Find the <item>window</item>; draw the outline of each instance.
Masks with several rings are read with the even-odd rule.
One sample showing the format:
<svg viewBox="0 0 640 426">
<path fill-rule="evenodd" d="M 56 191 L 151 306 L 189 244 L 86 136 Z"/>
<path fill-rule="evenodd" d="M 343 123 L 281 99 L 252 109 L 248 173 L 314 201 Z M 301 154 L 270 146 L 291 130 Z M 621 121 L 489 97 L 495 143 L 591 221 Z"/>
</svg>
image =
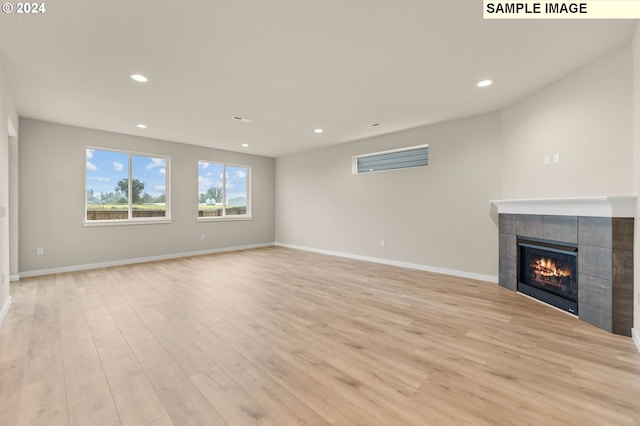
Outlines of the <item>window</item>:
<svg viewBox="0 0 640 426">
<path fill-rule="evenodd" d="M 198 219 L 213 219 L 218 218 L 237 219 L 250 218 L 250 174 L 251 170 L 250 166 L 233 165 L 204 161 L 198 161 Z"/>
<path fill-rule="evenodd" d="M 353 173 L 356 174 L 416 167 L 428 166 L 428 145 L 420 145 L 411 147 L 362 155 L 353 156 Z"/>
<path fill-rule="evenodd" d="M 170 218 L 168 190 L 169 158 L 160 156 L 93 148 L 86 148 L 85 180 L 86 192 L 85 215 L 86 223 L 138 222 L 166 220 Z"/>
</svg>

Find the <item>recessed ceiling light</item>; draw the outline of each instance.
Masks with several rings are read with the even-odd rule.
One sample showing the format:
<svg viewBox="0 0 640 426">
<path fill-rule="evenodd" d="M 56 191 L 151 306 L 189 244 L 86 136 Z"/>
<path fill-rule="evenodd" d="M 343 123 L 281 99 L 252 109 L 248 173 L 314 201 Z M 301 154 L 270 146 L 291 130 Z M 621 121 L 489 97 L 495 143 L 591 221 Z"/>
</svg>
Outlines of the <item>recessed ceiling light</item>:
<svg viewBox="0 0 640 426">
<path fill-rule="evenodd" d="M 241 144 L 242 147 L 249 147 L 249 144 L 245 143 Z"/>
<path fill-rule="evenodd" d="M 493 83 L 492 80 L 490 80 L 486 79 L 488 80 L 483 80 L 477 83 L 477 87 L 485 87 L 489 86 Z"/>
<path fill-rule="evenodd" d="M 147 82 L 148 80 L 149 79 L 145 76 L 141 74 L 133 74 L 129 77 L 132 79 L 138 82 Z"/>
<path fill-rule="evenodd" d="M 146 129 L 148 126 L 145 124 L 139 123 L 141 124 L 138 124 L 135 126 L 141 129 Z"/>
<path fill-rule="evenodd" d="M 319 128 L 317 128 L 313 131 L 318 134 L 319 134 L 323 132 L 323 129 Z"/>
</svg>

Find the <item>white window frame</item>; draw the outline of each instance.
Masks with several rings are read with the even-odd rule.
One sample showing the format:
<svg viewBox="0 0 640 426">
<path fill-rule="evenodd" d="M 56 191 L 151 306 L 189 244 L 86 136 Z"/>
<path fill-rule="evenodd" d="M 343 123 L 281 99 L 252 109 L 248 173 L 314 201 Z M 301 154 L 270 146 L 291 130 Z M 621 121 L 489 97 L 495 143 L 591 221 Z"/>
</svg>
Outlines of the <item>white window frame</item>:
<svg viewBox="0 0 640 426">
<path fill-rule="evenodd" d="M 171 212 L 171 192 L 170 188 L 171 184 L 171 158 L 170 156 L 118 149 L 90 146 L 85 146 L 84 151 L 84 202 L 83 225 L 88 227 L 97 226 L 110 226 L 172 223 Z M 92 150 L 107 151 L 128 154 L 128 177 L 129 187 L 128 192 L 129 196 L 128 205 L 128 219 L 100 220 L 87 220 L 87 209 L 88 205 L 87 200 L 87 169 L 86 165 L 87 157 L 87 150 Z M 134 218 L 132 204 L 132 156 L 141 156 L 155 158 L 161 158 L 165 160 L 165 180 L 166 184 L 165 191 L 165 217 L 146 217 Z"/>
<path fill-rule="evenodd" d="M 197 163 L 198 173 L 198 181 L 199 183 L 200 169 L 200 164 L 201 162 L 219 165 L 223 166 L 223 176 L 222 184 L 224 189 L 222 205 L 223 209 L 223 215 L 219 216 L 206 216 L 201 217 L 198 215 L 199 209 L 199 199 L 200 195 L 199 188 L 196 188 L 197 192 L 196 213 L 198 222 L 227 221 L 233 221 L 252 220 L 251 200 L 252 196 L 251 191 L 252 167 L 248 165 L 244 164 L 230 163 L 212 160 L 199 159 Z M 247 210 L 245 214 L 241 215 L 226 215 L 226 203 L 227 199 L 226 182 L 226 167 L 242 167 L 247 169 L 247 186 L 246 190 L 247 194 Z"/>
<path fill-rule="evenodd" d="M 361 175 L 372 173 L 386 172 L 393 171 L 413 169 L 423 168 L 428 166 L 428 164 L 419 166 L 405 167 L 394 168 L 388 169 L 378 170 L 374 170 L 363 172 L 358 172 L 358 159 L 363 158 L 385 154 L 389 154 L 393 153 L 413 150 L 423 148 L 427 148 L 427 156 L 428 152 L 429 144 L 422 144 L 418 145 L 382 151 L 376 152 L 357 155 L 352 157 L 352 174 Z"/>
</svg>

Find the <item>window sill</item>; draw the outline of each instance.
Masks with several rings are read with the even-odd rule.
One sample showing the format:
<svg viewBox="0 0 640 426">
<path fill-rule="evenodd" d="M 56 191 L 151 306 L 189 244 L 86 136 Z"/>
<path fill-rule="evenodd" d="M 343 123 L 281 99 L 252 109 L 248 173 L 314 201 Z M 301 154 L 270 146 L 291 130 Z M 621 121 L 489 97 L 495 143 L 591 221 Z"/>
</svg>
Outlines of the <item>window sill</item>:
<svg viewBox="0 0 640 426">
<path fill-rule="evenodd" d="M 84 227 L 91 227 L 114 226 L 144 225 L 163 224 L 170 224 L 174 221 L 169 218 L 162 218 L 164 219 L 152 220 L 113 220 L 91 221 L 84 221 L 83 224 Z"/>
<path fill-rule="evenodd" d="M 213 217 L 199 217 L 197 218 L 197 222 L 207 222 L 228 221 L 248 221 L 252 220 L 252 216 L 215 216 Z"/>
</svg>

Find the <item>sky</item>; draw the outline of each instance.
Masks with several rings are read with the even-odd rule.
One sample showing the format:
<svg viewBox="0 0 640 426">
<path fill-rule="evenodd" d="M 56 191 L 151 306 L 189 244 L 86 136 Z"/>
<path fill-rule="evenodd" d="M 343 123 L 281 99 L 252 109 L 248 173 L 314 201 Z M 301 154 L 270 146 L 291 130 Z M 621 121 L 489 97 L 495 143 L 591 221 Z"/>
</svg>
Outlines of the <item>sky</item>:
<svg viewBox="0 0 640 426">
<path fill-rule="evenodd" d="M 86 181 L 87 191 L 93 189 L 96 196 L 102 193 L 114 192 L 118 181 L 128 178 L 129 154 L 125 152 L 112 151 L 93 149 L 86 149 Z M 166 187 L 166 159 L 149 156 L 132 155 L 131 161 L 132 169 L 132 178 L 141 180 L 145 183 L 144 190 L 152 196 L 157 197 L 165 193 Z"/>
</svg>

